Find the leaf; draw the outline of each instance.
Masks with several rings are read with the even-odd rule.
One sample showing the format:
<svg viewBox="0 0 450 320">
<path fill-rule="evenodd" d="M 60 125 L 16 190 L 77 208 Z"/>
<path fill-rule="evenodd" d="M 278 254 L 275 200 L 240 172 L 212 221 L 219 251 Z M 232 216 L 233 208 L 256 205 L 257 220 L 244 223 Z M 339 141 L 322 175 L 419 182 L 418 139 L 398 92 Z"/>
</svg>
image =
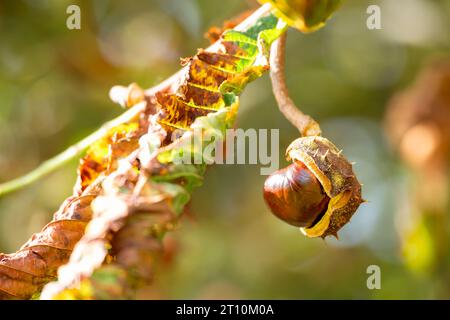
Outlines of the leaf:
<svg viewBox="0 0 450 320">
<path fill-rule="evenodd" d="M 219 89 L 222 94 L 232 93 L 235 95 L 240 95 L 245 87 L 247 83 L 248 83 L 262 76 L 263 73 L 269 69 L 268 66 L 255 66 L 245 70 L 245 71 L 225 82 L 221 85 Z"/>
<path fill-rule="evenodd" d="M 136 149 L 139 143 L 139 138 L 141 133 L 138 122 L 133 122 L 121 125 L 113 128 L 101 139 L 91 145 L 86 154 L 80 161 L 78 172 L 80 182 L 80 190 L 83 191 L 103 172 L 110 172 L 116 169 L 118 161 L 129 155 L 132 151 Z"/>
<path fill-rule="evenodd" d="M 271 3 L 274 8 L 275 14 L 291 26 L 296 28 L 303 32 L 312 32 L 317 30 L 324 26 L 326 20 L 331 16 L 333 12 L 337 10 L 341 3 L 341 0 L 257 0 L 261 3 Z"/>
<path fill-rule="evenodd" d="M 83 234 L 85 228 L 92 215 L 90 204 L 95 195 L 87 195 L 78 197 L 71 197 L 66 200 L 55 214 L 52 222 L 46 225 L 40 233 L 34 234 L 31 238 L 18 252 L 11 254 L 0 254 L 0 299 L 7 298 L 16 298 L 20 299 L 29 298 L 43 286 L 47 282 L 55 278 L 57 268 L 68 260 L 72 249 Z"/>
<path fill-rule="evenodd" d="M 236 95 L 240 94 L 247 83 L 261 76 L 268 68 L 267 62 L 263 65 L 254 66 L 258 56 L 262 55 L 259 35 L 272 29 L 276 30 L 277 19 L 273 16 L 269 15 L 258 20 L 253 27 L 245 32 L 230 30 L 226 31 L 222 36 L 220 43 L 225 50 L 221 52 L 210 52 L 200 49 L 196 56 L 183 60 L 187 70 L 185 80 L 177 88 L 176 93 L 170 94 L 165 93 L 157 94 L 157 101 L 160 106 L 161 115 L 157 121 L 167 129 L 169 134 L 175 130 L 179 129 L 187 131 L 196 119 L 226 107 L 234 101 L 230 96 L 225 97 L 225 94 L 232 93 Z M 262 39 L 268 42 L 264 45 L 269 46 L 275 37 L 270 37 L 271 33 L 266 33 Z M 285 30 L 278 30 L 278 36 Z"/>
<path fill-rule="evenodd" d="M 225 139 L 225 130 L 233 126 L 239 104 L 238 96 L 249 81 L 256 79 L 267 69 L 267 47 L 280 31 L 275 30 L 278 21 L 273 15 L 259 19 L 247 32 L 227 32 L 223 34 L 216 52 L 201 50 L 192 58 L 184 60 L 185 71 L 172 94 L 162 90 L 156 94 L 157 113 L 138 121 L 115 127 L 102 139 L 93 144 L 81 161 L 79 169 L 79 193 L 67 200 L 55 215 L 53 221 L 37 234 L 17 252 L 9 255 L 0 254 L 0 298 L 28 298 L 40 290 L 45 283 L 54 280 L 58 269 L 58 280 L 47 284 L 41 295 L 42 299 L 56 298 L 79 299 L 131 297 L 138 288 L 152 281 L 156 265 L 163 249 L 161 240 L 165 233 L 173 229 L 191 196 L 192 190 L 202 184 L 206 166 L 209 161 L 203 154 L 204 144 L 199 148 L 183 143 L 192 138 L 210 142 L 217 138 Z M 176 163 L 176 158 L 181 152 L 193 156 L 200 155 L 202 161 L 198 164 Z M 173 144 L 165 138 L 178 129 L 183 132 Z M 126 105 L 120 95 L 116 90 L 113 96 Z"/>
<path fill-rule="evenodd" d="M 251 10 L 249 10 L 242 13 L 231 19 L 224 22 L 222 27 L 211 27 L 205 35 L 211 42 L 212 43 L 216 42 L 216 41 L 220 40 L 221 35 L 226 31 L 230 29 L 232 29 L 240 23 L 251 14 Z"/>
</svg>

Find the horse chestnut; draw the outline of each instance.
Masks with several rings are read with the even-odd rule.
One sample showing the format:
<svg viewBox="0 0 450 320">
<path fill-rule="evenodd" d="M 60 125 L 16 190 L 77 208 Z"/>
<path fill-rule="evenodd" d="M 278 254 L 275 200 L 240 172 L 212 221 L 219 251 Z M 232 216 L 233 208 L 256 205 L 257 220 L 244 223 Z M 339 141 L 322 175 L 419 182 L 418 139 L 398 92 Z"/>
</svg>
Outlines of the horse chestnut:
<svg viewBox="0 0 450 320">
<path fill-rule="evenodd" d="M 292 225 L 300 227 L 310 227 L 323 215 L 327 208 L 330 199 L 323 190 L 319 181 L 303 163 L 296 161 L 287 167 L 277 171 L 267 178 L 264 185 L 264 199 L 275 215 L 282 220 Z"/>
<path fill-rule="evenodd" d="M 359 206 L 364 201 L 361 196 L 361 186 L 353 172 L 352 165 L 342 154 L 341 150 L 337 149 L 335 145 L 327 139 L 319 136 L 308 136 L 297 139 L 287 148 L 287 159 L 294 161 L 291 165 L 276 172 L 267 178 L 264 187 L 264 198 L 275 215 L 288 223 L 299 227 L 303 234 L 309 237 L 320 237 L 324 238 L 329 235 L 337 237 L 337 233 L 343 226 L 347 224 Z"/>
</svg>

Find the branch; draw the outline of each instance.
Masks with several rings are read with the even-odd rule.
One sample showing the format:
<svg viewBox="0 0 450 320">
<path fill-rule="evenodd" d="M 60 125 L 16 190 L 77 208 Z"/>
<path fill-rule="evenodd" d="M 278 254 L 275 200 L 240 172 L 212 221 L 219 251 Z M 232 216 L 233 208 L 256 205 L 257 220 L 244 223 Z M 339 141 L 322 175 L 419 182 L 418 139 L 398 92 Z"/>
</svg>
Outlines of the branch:
<svg viewBox="0 0 450 320">
<path fill-rule="evenodd" d="M 200 50 L 197 55 L 187 61 L 185 67 L 156 90 L 147 93 L 146 109 L 138 104 L 125 113 L 129 115 L 126 121 L 133 120 L 122 130 L 121 121 L 114 122 L 119 128 L 115 127 L 90 148 L 80 166 L 80 179 L 84 171 L 86 180 L 79 190 L 63 204 L 52 220 L 41 232 L 36 234 L 17 252 L 10 254 L 0 254 L 0 298 L 28 298 L 39 291 L 46 283 L 55 279 L 58 268 L 58 281 L 49 286 L 42 298 L 54 298 L 68 292 L 99 298 L 106 297 L 101 293 L 107 283 L 101 283 L 102 274 L 128 290 L 123 296 L 133 294 L 140 284 L 147 284 L 151 279 L 149 263 L 155 261 L 161 239 L 165 232 L 171 230 L 183 211 L 193 189 L 201 185 L 207 161 L 204 157 L 202 164 L 180 164 L 174 159 L 181 152 L 194 156 L 199 151 L 179 143 L 194 134 L 193 128 L 201 129 L 194 135 L 205 142 L 204 148 L 216 138 L 224 139 L 226 130 L 232 127 L 239 103 L 238 96 L 247 83 L 261 76 L 269 65 L 256 62 L 267 61 L 268 46 L 282 33 L 276 28 L 278 19 L 269 14 L 270 6 L 263 6 L 244 22 L 248 29 L 241 33 L 234 31 L 227 32 L 222 39 L 206 50 Z M 132 104 L 135 100 L 129 86 L 129 96 L 115 95 L 122 90 L 117 88 L 111 92 L 113 99 L 125 105 Z M 169 144 L 166 139 L 175 128 L 182 128 L 184 135 Z M 117 296 L 117 291 L 106 289 L 108 296 Z M 86 282 L 94 290 L 85 293 Z M 263 40 L 259 43 L 260 36 L 264 31 L 268 31 Z M 159 111 L 152 114 L 147 113 L 157 107 Z M 135 118 L 139 113 L 143 116 L 137 122 Z"/>
<path fill-rule="evenodd" d="M 135 105 L 116 118 L 102 125 L 99 129 L 75 144 L 71 146 L 61 153 L 52 158 L 45 161 L 35 169 L 22 176 L 7 182 L 0 184 L 0 197 L 6 194 L 17 190 L 27 186 L 40 179 L 52 172 L 61 167 L 69 161 L 79 156 L 82 152 L 96 141 L 102 138 L 113 128 L 122 124 L 129 122 L 134 119 L 146 109 L 146 102 L 142 102 Z M 168 89 L 177 78 L 175 73 L 175 75 L 158 85 L 150 89 L 146 90 L 145 94 L 147 98 L 153 97 L 156 92 L 164 91 Z"/>
<path fill-rule="evenodd" d="M 41 299 L 51 299 L 134 298 L 139 289 L 151 283 L 163 248 L 161 241 L 166 232 L 172 230 L 179 220 L 194 188 L 201 185 L 209 155 L 203 152 L 211 143 L 225 140 L 227 128 L 232 128 L 238 106 L 238 97 L 247 83 L 261 76 L 268 68 L 267 54 L 270 45 L 285 29 L 277 29 L 277 19 L 270 15 L 256 20 L 257 29 L 250 25 L 248 32 L 238 34 L 235 30 L 225 34 L 215 46 L 207 51 L 200 50 L 197 55 L 189 59 L 182 80 L 172 92 L 183 92 L 183 95 L 156 93 L 156 99 L 164 112 L 152 115 L 146 140 L 143 136 L 140 140 L 151 141 L 151 145 L 163 145 L 149 152 L 141 142 L 138 159 L 139 169 L 129 162 L 122 162 L 118 169 L 107 176 L 102 184 L 102 193 L 92 203 L 93 217 L 84 235 L 76 245 L 68 263 L 59 268 L 57 281 L 47 284 L 42 293 Z M 182 136 L 168 145 L 162 144 L 166 136 L 159 134 L 162 128 L 168 135 L 174 127 L 185 130 Z M 202 157 L 200 164 L 179 163 L 176 158 L 181 153 L 189 160 L 198 155 Z M 191 139 L 202 142 L 201 151 L 196 148 Z M 194 120 L 188 112 L 197 112 Z M 205 88 L 200 93 L 192 88 Z M 188 108 L 184 107 L 187 101 L 192 105 Z M 260 41 L 263 32 L 265 41 Z M 225 88 L 227 96 L 223 94 Z"/>
<path fill-rule="evenodd" d="M 133 107 L 118 117 L 106 123 L 99 129 L 82 140 L 71 146 L 61 153 L 45 161 L 35 169 L 24 175 L 9 181 L 0 184 L 0 197 L 6 194 L 20 189 L 29 185 L 61 167 L 71 160 L 78 156 L 93 143 L 106 135 L 109 130 L 121 124 L 126 123 L 136 117 L 145 110 L 145 104 L 138 104 Z M 182 69 L 158 85 L 145 91 L 145 96 L 150 99 L 157 92 L 168 90 L 178 81 L 183 73 Z M 245 30 L 250 26 L 254 25 L 257 20 L 263 15 L 268 13 L 270 9 L 270 4 L 265 4 L 258 9 L 251 15 L 233 29 L 237 31 Z M 215 51 L 220 41 L 218 41 L 205 50 Z"/>
</svg>

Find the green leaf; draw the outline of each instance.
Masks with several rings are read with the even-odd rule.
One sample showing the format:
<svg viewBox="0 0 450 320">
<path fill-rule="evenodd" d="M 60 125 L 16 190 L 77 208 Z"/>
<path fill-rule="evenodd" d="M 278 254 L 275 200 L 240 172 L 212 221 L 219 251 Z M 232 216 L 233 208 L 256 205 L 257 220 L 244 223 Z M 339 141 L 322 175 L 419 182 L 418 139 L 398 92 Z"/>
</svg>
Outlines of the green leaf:
<svg viewBox="0 0 450 320">
<path fill-rule="evenodd" d="M 271 3 L 274 8 L 275 14 L 291 26 L 296 28 L 303 32 L 312 32 L 324 26 L 327 19 L 331 16 L 333 12 L 337 10 L 341 3 L 341 0 L 258 0 L 262 3 Z"/>
</svg>

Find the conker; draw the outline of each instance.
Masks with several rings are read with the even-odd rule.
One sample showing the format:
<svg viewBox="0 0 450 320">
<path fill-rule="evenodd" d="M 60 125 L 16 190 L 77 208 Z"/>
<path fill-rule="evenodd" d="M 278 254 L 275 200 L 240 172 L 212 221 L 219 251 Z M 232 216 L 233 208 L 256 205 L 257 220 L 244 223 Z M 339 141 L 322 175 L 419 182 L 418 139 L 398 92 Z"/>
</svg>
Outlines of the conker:
<svg viewBox="0 0 450 320">
<path fill-rule="evenodd" d="M 294 161 L 294 163 L 286 167 L 275 172 L 266 179 L 264 186 L 264 198 L 273 213 L 282 220 L 294 226 L 308 228 L 315 224 L 323 215 L 327 210 L 328 204 L 330 199 L 324 191 L 319 180 L 315 176 L 302 162 Z"/>
<path fill-rule="evenodd" d="M 274 214 L 281 219 L 295 226 L 299 226 L 302 233 L 308 237 L 318 237 L 325 238 L 329 235 L 337 237 L 338 231 L 349 222 L 361 203 L 365 202 L 361 196 L 361 186 L 353 171 L 352 164 L 342 155 L 342 151 L 327 139 L 319 136 L 306 136 L 297 139 L 291 143 L 286 152 L 287 160 L 292 160 L 293 164 L 276 172 L 267 178 L 264 187 L 264 198 Z"/>
</svg>

